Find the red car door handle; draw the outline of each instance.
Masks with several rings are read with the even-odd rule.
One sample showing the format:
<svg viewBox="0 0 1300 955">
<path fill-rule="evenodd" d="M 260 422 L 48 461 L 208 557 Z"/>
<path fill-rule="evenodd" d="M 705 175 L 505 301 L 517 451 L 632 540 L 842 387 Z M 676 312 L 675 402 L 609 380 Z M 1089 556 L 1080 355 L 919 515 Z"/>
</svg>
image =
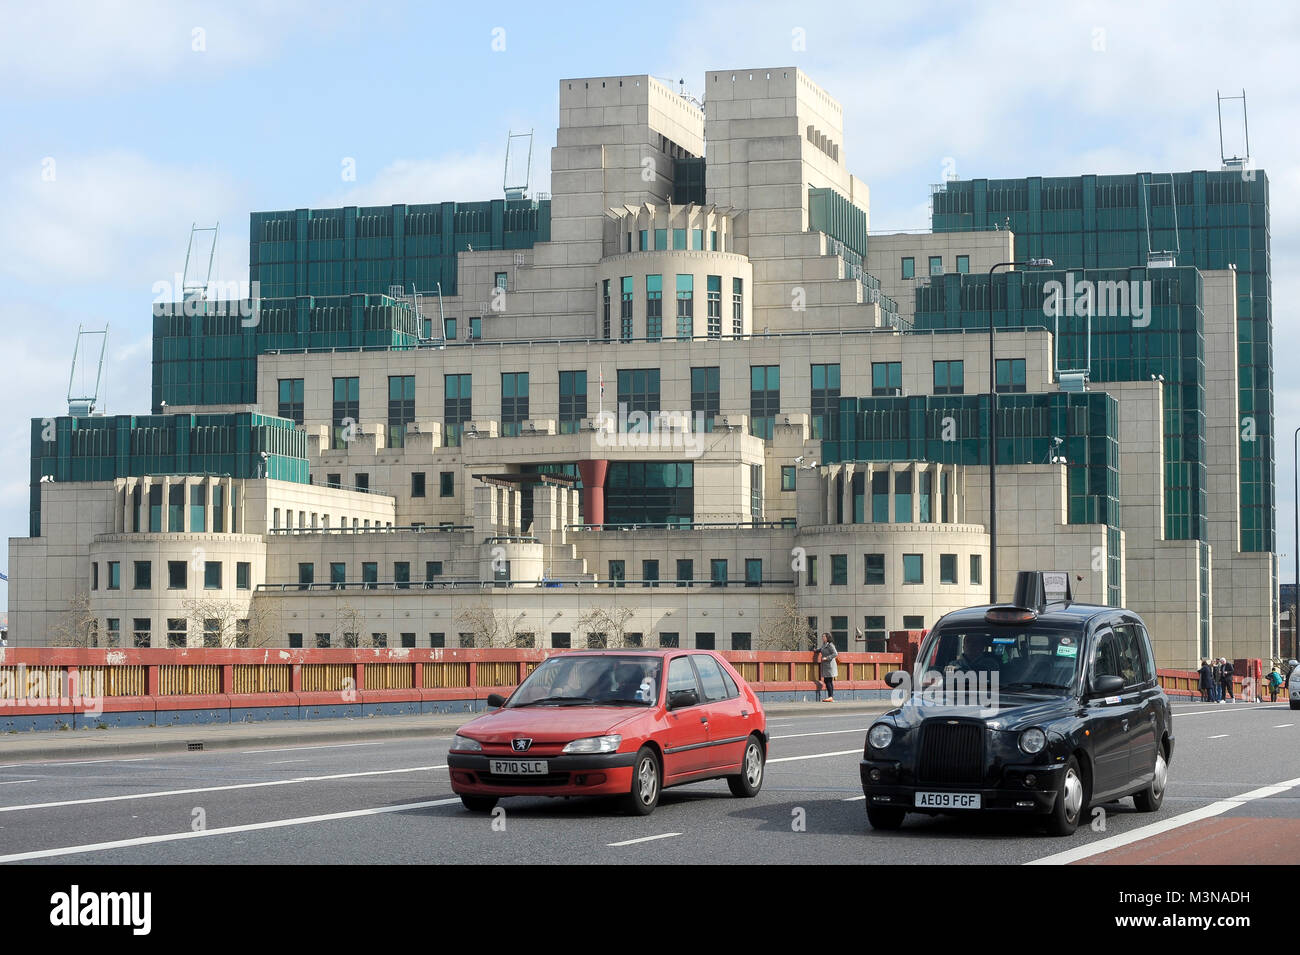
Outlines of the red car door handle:
<svg viewBox="0 0 1300 955">
<path fill-rule="evenodd" d="M 708 721 L 707 717 L 701 716 L 700 719 L 701 723 L 707 725 L 709 721 Z"/>
</svg>

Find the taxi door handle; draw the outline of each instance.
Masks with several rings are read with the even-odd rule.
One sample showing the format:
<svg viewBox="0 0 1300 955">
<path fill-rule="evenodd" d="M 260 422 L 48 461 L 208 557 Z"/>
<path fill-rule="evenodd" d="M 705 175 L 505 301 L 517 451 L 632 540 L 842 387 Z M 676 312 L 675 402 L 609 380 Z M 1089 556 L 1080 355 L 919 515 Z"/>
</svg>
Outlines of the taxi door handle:
<svg viewBox="0 0 1300 955">
<path fill-rule="evenodd" d="M 1123 730 L 1127 731 L 1129 726 L 1129 722 L 1127 719 L 1123 719 L 1121 724 Z"/>
</svg>

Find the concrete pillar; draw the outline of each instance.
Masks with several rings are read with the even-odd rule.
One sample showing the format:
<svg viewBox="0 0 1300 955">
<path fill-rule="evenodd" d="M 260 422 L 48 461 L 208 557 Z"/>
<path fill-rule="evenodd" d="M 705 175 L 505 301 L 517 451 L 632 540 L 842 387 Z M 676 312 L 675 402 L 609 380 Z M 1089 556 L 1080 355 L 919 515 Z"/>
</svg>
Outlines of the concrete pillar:
<svg viewBox="0 0 1300 955">
<path fill-rule="evenodd" d="M 911 474 L 912 485 L 911 508 L 911 518 L 910 522 L 915 524 L 919 522 L 920 502 L 920 471 L 915 463 L 907 467 Z"/>
<path fill-rule="evenodd" d="M 583 502 L 584 520 L 586 524 L 599 526 L 605 524 L 605 505 L 604 488 L 607 475 L 609 461 L 602 459 L 588 459 L 577 462 L 583 485 Z"/>
<path fill-rule="evenodd" d="M 836 511 L 835 496 L 836 478 L 840 470 L 840 466 L 832 466 L 826 469 L 825 476 L 826 484 L 824 489 L 826 510 L 825 523 L 831 524 L 836 522 Z"/>
<path fill-rule="evenodd" d="M 473 487 L 473 520 L 475 536 L 479 542 L 491 537 L 498 536 L 496 531 L 497 521 L 497 505 L 496 488 L 492 485 L 481 483 Z"/>
<path fill-rule="evenodd" d="M 854 523 L 853 506 L 853 477 L 856 466 L 852 463 L 843 464 L 842 477 L 841 502 L 843 509 L 843 524 L 850 524 Z"/>
<path fill-rule="evenodd" d="M 172 482 L 170 476 L 165 476 L 163 480 L 163 485 L 161 507 L 161 527 L 164 532 L 173 532 L 175 529 L 171 527 L 170 516 L 170 491 Z M 182 509 L 182 530 L 183 528 L 183 507 Z"/>
</svg>

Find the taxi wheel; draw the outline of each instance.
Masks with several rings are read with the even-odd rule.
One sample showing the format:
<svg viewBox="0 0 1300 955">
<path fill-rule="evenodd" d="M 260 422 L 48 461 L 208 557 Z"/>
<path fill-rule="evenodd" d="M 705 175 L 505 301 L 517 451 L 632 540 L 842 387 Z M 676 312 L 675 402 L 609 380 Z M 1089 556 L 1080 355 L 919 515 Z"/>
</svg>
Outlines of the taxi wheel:
<svg viewBox="0 0 1300 955">
<path fill-rule="evenodd" d="M 464 808 L 471 812 L 484 813 L 489 813 L 494 809 L 498 801 L 498 797 L 484 796 L 462 795 L 461 800 Z"/>
<path fill-rule="evenodd" d="M 1052 835 L 1065 836 L 1074 834 L 1087 803 L 1087 787 L 1076 758 L 1072 756 L 1067 763 L 1062 775 L 1062 780 L 1053 812 L 1048 818 L 1048 830 Z"/>
<path fill-rule="evenodd" d="M 651 814 L 657 806 L 661 790 L 661 778 L 659 761 L 652 749 L 643 747 L 637 754 L 634 764 L 634 770 L 630 792 L 624 798 L 624 806 L 629 814 L 643 816 Z"/>
<path fill-rule="evenodd" d="M 756 796 L 762 787 L 765 759 L 762 746 L 757 737 L 751 736 L 747 741 L 740 774 L 728 777 L 727 781 L 731 792 L 735 797 L 748 798 Z"/>
<path fill-rule="evenodd" d="M 1163 746 L 1158 748 L 1155 761 L 1153 782 L 1147 787 L 1134 795 L 1134 804 L 1139 811 L 1146 812 L 1155 812 L 1161 808 L 1167 780 L 1168 768 L 1164 753 Z"/>
<path fill-rule="evenodd" d="M 905 810 L 886 807 L 868 807 L 867 812 L 868 821 L 874 830 L 896 830 L 901 828 L 906 814 Z"/>
</svg>

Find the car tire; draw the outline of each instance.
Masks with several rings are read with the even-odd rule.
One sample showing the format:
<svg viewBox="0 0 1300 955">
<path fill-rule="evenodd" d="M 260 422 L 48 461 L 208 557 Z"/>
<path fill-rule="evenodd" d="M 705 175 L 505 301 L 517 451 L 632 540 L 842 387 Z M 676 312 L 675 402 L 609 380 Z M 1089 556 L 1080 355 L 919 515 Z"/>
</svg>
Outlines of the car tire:
<svg viewBox="0 0 1300 955">
<path fill-rule="evenodd" d="M 765 763 L 765 756 L 762 745 L 757 736 L 751 735 L 747 741 L 739 775 L 726 777 L 732 796 L 743 798 L 752 798 L 758 794 L 763 782 Z"/>
<path fill-rule="evenodd" d="M 490 813 L 496 806 L 498 802 L 498 797 L 486 796 L 462 795 L 461 800 L 465 809 L 471 812 L 480 813 Z"/>
<path fill-rule="evenodd" d="M 891 831 L 900 829 L 904 821 L 906 813 L 903 809 L 888 807 L 867 807 L 867 819 L 873 829 L 885 831 Z"/>
<path fill-rule="evenodd" d="M 1049 834 L 1059 836 L 1067 836 L 1074 833 L 1088 805 L 1087 785 L 1076 758 L 1071 755 L 1062 773 L 1061 784 L 1053 810 L 1047 821 Z"/>
<path fill-rule="evenodd" d="M 633 766 L 633 773 L 630 791 L 624 798 L 624 808 L 630 815 L 645 816 L 651 814 L 657 806 L 662 789 L 662 771 L 658 758 L 652 749 L 644 747 L 638 751 Z"/>
<path fill-rule="evenodd" d="M 1290 710 L 1300 710 L 1300 702 L 1294 701 L 1290 701 Z"/>
<path fill-rule="evenodd" d="M 1154 812 L 1159 810 L 1162 804 L 1167 782 L 1168 765 L 1165 756 L 1163 745 L 1157 748 L 1155 764 L 1155 777 L 1150 785 L 1134 795 L 1134 803 L 1137 809 L 1142 812 Z"/>
</svg>

